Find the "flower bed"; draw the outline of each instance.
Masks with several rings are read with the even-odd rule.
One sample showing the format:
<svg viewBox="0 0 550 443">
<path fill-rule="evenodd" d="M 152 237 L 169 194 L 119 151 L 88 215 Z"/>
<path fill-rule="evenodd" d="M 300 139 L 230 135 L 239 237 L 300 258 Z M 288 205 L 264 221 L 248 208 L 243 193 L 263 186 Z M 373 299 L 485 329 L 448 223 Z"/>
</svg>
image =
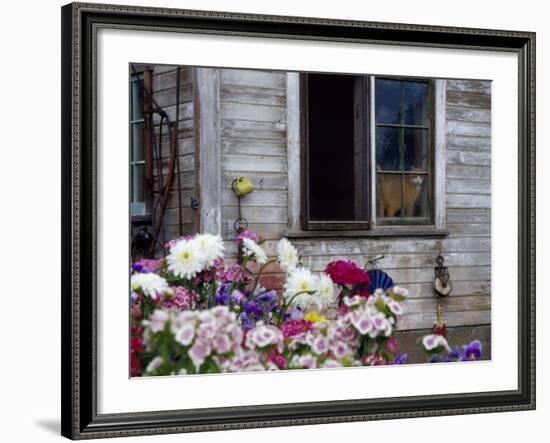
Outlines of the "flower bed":
<svg viewBox="0 0 550 443">
<path fill-rule="evenodd" d="M 394 285 L 389 276 L 369 273 L 350 261 L 335 261 L 328 264 L 324 272 L 317 275 L 300 264 L 297 249 L 285 238 L 277 243 L 277 259 L 269 260 L 256 234 L 245 230 L 236 240 L 242 252 L 242 263 L 226 264 L 224 260 L 224 243 L 219 236 L 204 234 L 177 239 L 166 244 L 168 255 L 162 260 L 142 260 L 132 265 L 130 306 L 131 310 L 130 351 L 132 376 L 153 376 L 183 374 L 346 367 L 405 363 L 408 355 L 399 353 L 399 345 L 394 334 L 403 309 L 401 303 L 407 296 L 407 290 Z M 430 339 L 426 337 L 423 343 L 431 361 L 469 360 L 481 356 L 481 348 L 472 345 L 462 353 L 452 351 L 443 337 Z M 283 289 L 279 292 L 261 285 L 262 272 L 276 261 L 285 275 Z"/>
</svg>

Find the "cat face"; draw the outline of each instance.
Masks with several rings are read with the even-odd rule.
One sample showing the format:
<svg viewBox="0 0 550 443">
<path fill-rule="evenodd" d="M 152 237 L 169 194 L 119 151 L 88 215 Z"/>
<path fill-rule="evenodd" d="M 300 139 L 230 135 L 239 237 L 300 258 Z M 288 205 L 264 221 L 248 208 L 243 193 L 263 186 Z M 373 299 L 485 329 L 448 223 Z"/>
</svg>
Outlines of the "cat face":
<svg viewBox="0 0 550 443">
<path fill-rule="evenodd" d="M 409 181 L 413 184 L 419 189 L 421 188 L 424 182 L 425 178 L 424 176 L 417 175 L 415 176 L 411 176 L 409 177 Z"/>
</svg>

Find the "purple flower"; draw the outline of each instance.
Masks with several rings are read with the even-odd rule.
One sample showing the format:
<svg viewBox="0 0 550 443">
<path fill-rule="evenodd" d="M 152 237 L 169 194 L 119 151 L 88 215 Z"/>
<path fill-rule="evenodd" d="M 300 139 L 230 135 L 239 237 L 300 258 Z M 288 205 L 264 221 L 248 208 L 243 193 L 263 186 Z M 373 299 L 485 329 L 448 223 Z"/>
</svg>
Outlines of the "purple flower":
<svg viewBox="0 0 550 443">
<path fill-rule="evenodd" d="M 463 354 L 461 357 L 461 361 L 479 360 L 481 358 L 482 350 L 482 346 L 480 340 L 474 340 L 469 344 L 463 346 Z"/>
<path fill-rule="evenodd" d="M 224 306 L 228 304 L 229 298 L 228 294 L 224 293 L 217 293 L 215 297 L 216 304 L 220 305 L 224 305 Z"/>
<path fill-rule="evenodd" d="M 246 312 L 242 312 L 239 317 L 243 328 L 244 330 L 248 331 L 254 327 L 255 323 L 249 316 Z"/>
<path fill-rule="evenodd" d="M 271 312 L 275 308 L 277 304 L 277 295 L 276 291 L 272 290 L 260 295 L 254 299 L 258 307 L 262 312 L 266 314 Z"/>
<path fill-rule="evenodd" d="M 408 354 L 406 353 L 395 357 L 393 361 L 390 363 L 393 365 L 398 365 L 404 364 L 407 362 L 408 358 Z"/>
<path fill-rule="evenodd" d="M 449 359 L 445 361 L 456 361 L 460 359 L 461 357 L 461 353 L 457 350 L 452 350 L 447 354 L 446 358 Z"/>
</svg>

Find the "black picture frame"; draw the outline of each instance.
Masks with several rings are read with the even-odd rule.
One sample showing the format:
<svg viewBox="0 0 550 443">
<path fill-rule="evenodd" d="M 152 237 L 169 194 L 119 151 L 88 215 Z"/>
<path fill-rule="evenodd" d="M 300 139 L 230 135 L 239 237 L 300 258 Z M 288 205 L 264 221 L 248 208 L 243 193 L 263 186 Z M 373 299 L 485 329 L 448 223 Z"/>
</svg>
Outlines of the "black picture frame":
<svg viewBox="0 0 550 443">
<path fill-rule="evenodd" d="M 95 4 L 73 3 L 62 7 L 62 98 L 62 416 L 62 435 L 72 439 L 94 438 L 324 423 L 522 410 L 535 409 L 535 33 L 525 32 L 294 17 L 272 16 Z M 99 27 L 154 30 L 346 42 L 388 44 L 512 52 L 517 54 L 519 62 L 519 141 L 518 145 L 519 193 L 518 219 L 519 223 L 518 277 L 519 345 L 518 389 L 507 391 L 302 403 L 112 414 L 97 414 L 96 357 L 96 194 L 95 98 L 93 66 L 96 32 Z"/>
</svg>

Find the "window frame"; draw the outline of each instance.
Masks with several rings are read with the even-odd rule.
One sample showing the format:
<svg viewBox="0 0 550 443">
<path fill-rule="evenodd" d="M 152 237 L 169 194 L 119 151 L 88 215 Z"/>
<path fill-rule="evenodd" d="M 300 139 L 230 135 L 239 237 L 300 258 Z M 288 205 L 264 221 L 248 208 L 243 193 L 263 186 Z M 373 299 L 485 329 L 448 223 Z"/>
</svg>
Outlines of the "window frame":
<svg viewBox="0 0 550 443">
<path fill-rule="evenodd" d="M 143 223 L 147 224 L 152 221 L 153 193 L 153 175 L 152 128 L 153 124 L 152 109 L 152 86 L 153 70 L 147 66 L 142 70 L 137 71 L 133 70 L 130 72 L 129 93 L 130 97 L 129 102 L 129 138 L 130 148 L 129 152 L 130 206 L 130 215 L 132 223 Z M 132 202 L 133 196 L 131 193 L 133 188 L 132 179 L 133 168 L 137 165 L 143 165 L 144 172 L 143 185 L 144 201 Z M 142 124 L 143 132 L 142 143 L 143 141 L 143 160 L 133 160 L 133 127 L 138 124 Z M 133 88 L 135 82 L 142 82 L 143 93 L 142 118 L 133 119 Z M 141 208 L 141 210 L 135 210 L 135 208 Z"/>
<path fill-rule="evenodd" d="M 356 211 L 359 205 L 360 218 L 356 220 L 309 220 L 309 143 L 308 82 L 309 74 L 301 74 L 300 79 L 301 125 L 300 123 L 302 144 L 301 149 L 301 163 L 304 167 L 300 170 L 302 195 L 306 197 L 302 199 L 301 217 L 302 228 L 309 231 L 320 230 L 354 230 L 369 229 L 371 216 L 370 211 L 370 197 L 369 186 L 371 173 L 370 168 L 361 168 L 361 164 L 355 164 L 355 175 L 360 177 L 359 185 L 355 190 L 355 199 Z M 368 136 L 369 130 L 368 125 L 370 108 L 364 99 L 358 105 L 357 98 L 360 94 L 367 95 L 370 88 L 367 77 L 359 76 L 353 76 L 356 80 L 354 86 L 355 107 L 354 114 L 354 120 L 361 123 L 360 127 L 354 127 L 354 149 L 357 150 L 357 139 L 359 138 L 368 146 L 371 142 Z M 369 148 L 363 149 L 358 157 L 362 159 L 362 164 L 369 164 L 368 156 Z M 358 203 L 362 198 L 363 204 Z"/>
<path fill-rule="evenodd" d="M 143 72 L 130 73 L 130 111 L 129 128 L 130 150 L 129 154 L 130 176 L 131 185 L 130 190 L 130 209 L 132 218 L 141 217 L 145 216 L 147 212 L 145 181 L 143 179 L 143 187 L 144 199 L 139 201 L 134 201 L 134 171 L 140 166 L 142 166 L 145 174 L 146 163 L 144 154 L 142 160 L 136 160 L 134 156 L 135 151 L 134 146 L 134 129 L 140 125 L 144 128 L 145 124 L 145 117 L 142 112 L 141 118 L 134 118 L 136 104 L 134 102 L 134 90 L 141 81 L 142 86 L 144 82 L 144 76 Z M 142 143 L 146 132 L 143 130 Z M 145 103 L 144 102 L 142 106 L 143 111 L 145 107 Z M 142 147 L 142 151 L 144 152 L 144 147 Z"/>
<path fill-rule="evenodd" d="M 368 168 L 374 176 L 370 191 L 373 203 L 371 207 L 372 217 L 376 222 L 376 226 L 434 226 L 435 201 L 434 190 L 435 160 L 435 109 L 434 79 L 426 78 L 415 78 L 400 76 L 378 76 L 370 75 L 369 80 L 370 85 L 369 106 L 372 111 L 370 118 L 370 143 L 368 147 L 371 161 Z M 399 173 L 402 178 L 402 193 L 403 191 L 403 180 L 406 175 L 427 175 L 428 179 L 427 197 L 428 201 L 428 217 L 407 217 L 401 216 L 394 218 L 379 217 L 377 211 L 377 177 L 379 173 L 376 169 L 376 134 L 379 126 L 388 127 L 395 127 L 401 129 L 401 143 L 404 144 L 404 133 L 406 128 L 426 129 L 428 133 L 427 164 L 427 173 L 405 171 L 403 166 Z M 428 87 L 427 106 L 427 125 L 410 125 L 404 124 L 404 116 L 399 124 L 378 123 L 376 120 L 375 109 L 376 80 L 391 80 L 405 82 L 427 83 Z M 403 104 L 403 88 L 401 88 L 401 107 Z M 401 202 L 403 208 L 404 201 L 402 195 Z M 381 173 L 389 174 L 388 170 Z"/>
<path fill-rule="evenodd" d="M 367 181 L 369 188 L 368 220 L 364 222 L 346 221 L 337 222 L 310 221 L 307 216 L 307 151 L 308 145 L 307 84 L 307 73 L 289 72 L 287 76 L 287 127 L 288 183 L 288 225 L 287 236 L 296 238 L 310 237 L 352 236 L 361 237 L 406 236 L 425 236 L 440 237 L 448 235 L 446 227 L 445 203 L 446 157 L 445 151 L 446 123 L 446 79 L 421 78 L 402 76 L 378 76 L 363 74 L 349 74 L 366 79 L 368 96 L 365 102 L 368 131 L 366 152 L 371 165 L 368 169 Z M 425 218 L 413 223 L 404 224 L 386 223 L 378 223 L 376 215 L 376 182 L 374 138 L 375 134 L 374 98 L 375 80 L 382 77 L 394 79 L 431 82 L 430 115 L 431 123 L 431 163 L 430 168 L 431 210 L 429 223 L 425 223 Z"/>
</svg>

